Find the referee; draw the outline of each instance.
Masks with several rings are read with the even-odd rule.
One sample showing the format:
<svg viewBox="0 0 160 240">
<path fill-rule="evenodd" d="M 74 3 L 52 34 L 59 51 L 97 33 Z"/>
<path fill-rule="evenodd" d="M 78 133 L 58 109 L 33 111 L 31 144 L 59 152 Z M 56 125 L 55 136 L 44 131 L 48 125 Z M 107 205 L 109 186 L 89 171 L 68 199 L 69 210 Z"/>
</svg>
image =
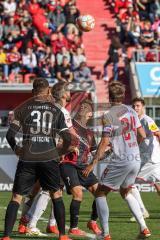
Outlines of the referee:
<svg viewBox="0 0 160 240">
<path fill-rule="evenodd" d="M 4 233 L 2 240 L 9 240 L 17 217 L 17 212 L 22 200 L 22 196 L 29 193 L 37 179 L 39 179 L 42 189 L 49 191 L 53 202 L 55 216 L 59 231 L 59 240 L 70 240 L 70 238 L 65 235 L 65 209 L 60 190 L 60 185 L 59 158 L 60 150 L 57 149 L 55 140 L 57 133 L 63 140 L 63 149 L 61 149 L 61 153 L 63 153 L 70 148 L 71 137 L 65 122 L 64 115 L 60 109 L 56 106 L 55 106 L 49 93 L 49 85 L 47 80 L 42 78 L 36 78 L 33 83 L 33 98 L 30 99 L 23 103 L 14 110 L 14 118 L 8 130 L 6 137 L 10 146 L 17 156 L 19 156 L 19 160 L 15 176 L 12 197 L 6 211 Z M 17 145 L 15 138 L 17 133 L 21 130 L 23 137 L 22 147 Z"/>
</svg>

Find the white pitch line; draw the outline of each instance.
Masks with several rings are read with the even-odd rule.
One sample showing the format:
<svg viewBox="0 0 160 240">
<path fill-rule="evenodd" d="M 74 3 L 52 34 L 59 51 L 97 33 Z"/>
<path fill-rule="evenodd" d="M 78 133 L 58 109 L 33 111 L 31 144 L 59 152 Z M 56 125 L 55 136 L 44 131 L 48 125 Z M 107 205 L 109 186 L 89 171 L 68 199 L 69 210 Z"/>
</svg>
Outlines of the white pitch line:
<svg viewBox="0 0 160 240">
<path fill-rule="evenodd" d="M 88 240 L 95 240 L 96 239 L 96 235 L 95 234 L 87 233 L 86 231 L 86 237 L 90 239 Z M 48 219 L 43 217 L 42 217 L 39 219 L 43 222 L 48 223 Z M 1 207 L 0 205 L 0 209 L 2 209 L 6 210 L 8 208 L 6 207 Z M 22 211 L 20 210 L 18 210 L 18 214 L 21 215 Z M 69 230 L 69 226 L 67 225 L 66 224 L 66 229 Z"/>
</svg>

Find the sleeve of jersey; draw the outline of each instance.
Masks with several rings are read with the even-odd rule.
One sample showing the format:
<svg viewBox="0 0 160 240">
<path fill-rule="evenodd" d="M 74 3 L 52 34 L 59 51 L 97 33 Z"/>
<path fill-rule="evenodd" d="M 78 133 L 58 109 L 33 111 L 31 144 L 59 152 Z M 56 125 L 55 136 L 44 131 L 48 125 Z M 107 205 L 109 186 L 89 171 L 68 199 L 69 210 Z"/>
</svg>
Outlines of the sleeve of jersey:
<svg viewBox="0 0 160 240">
<path fill-rule="evenodd" d="M 65 114 L 64 115 L 66 125 L 68 128 L 68 129 L 72 127 L 73 126 L 72 123 L 71 117 L 69 112 Z"/>
<path fill-rule="evenodd" d="M 142 126 L 138 116 L 136 112 L 134 112 L 135 114 L 135 125 L 136 129 L 141 127 Z"/>
<path fill-rule="evenodd" d="M 108 116 L 106 114 L 103 118 L 103 125 L 102 136 L 105 137 L 111 137 L 112 136 L 113 126 L 112 126 Z"/>
<path fill-rule="evenodd" d="M 148 126 L 150 131 L 153 133 L 158 132 L 156 131 L 160 131 L 160 130 L 156 124 L 151 118 L 148 122 Z"/>
<path fill-rule="evenodd" d="M 16 132 L 17 131 L 21 128 L 21 110 L 17 109 L 14 111 L 14 114 L 12 122 L 10 123 L 10 127 L 14 128 Z"/>
<path fill-rule="evenodd" d="M 61 132 L 69 129 L 66 123 L 66 121 L 64 115 L 62 111 L 60 111 L 57 121 L 57 126 L 58 124 L 57 128 L 58 127 L 57 131 L 58 129 L 58 132 Z"/>
</svg>

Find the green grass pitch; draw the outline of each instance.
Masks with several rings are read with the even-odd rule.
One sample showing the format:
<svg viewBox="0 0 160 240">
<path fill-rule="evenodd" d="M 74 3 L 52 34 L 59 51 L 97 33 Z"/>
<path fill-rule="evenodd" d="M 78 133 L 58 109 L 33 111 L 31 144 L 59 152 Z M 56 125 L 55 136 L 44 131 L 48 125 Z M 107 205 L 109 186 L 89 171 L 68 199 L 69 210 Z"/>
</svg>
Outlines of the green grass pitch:
<svg viewBox="0 0 160 240">
<path fill-rule="evenodd" d="M 113 240 L 135 240 L 137 236 L 138 231 L 139 231 L 138 227 L 136 223 L 129 223 L 129 219 L 131 215 L 126 204 L 117 193 L 111 193 L 108 198 L 108 200 L 110 211 L 110 231 Z M 150 214 L 150 219 L 147 219 L 147 224 L 152 232 L 152 236 L 148 239 L 153 240 L 160 240 L 160 197 L 155 193 L 142 193 L 142 197 L 147 208 Z M 79 219 L 79 227 L 84 230 L 90 233 L 86 226 L 87 221 L 89 220 L 92 202 L 92 197 L 89 193 L 85 192 L 84 195 L 84 200 L 82 204 Z M 1 192 L 0 203 L 0 233 L 2 237 L 2 233 L 4 224 L 5 209 L 4 209 L 7 205 L 11 195 L 10 193 Z M 47 224 L 46 222 L 49 216 L 50 206 L 49 206 L 46 211 L 43 215 L 43 220 L 39 220 L 38 226 L 44 233 Z M 12 239 L 17 240 L 22 240 L 33 239 L 31 240 L 45 239 L 45 237 L 41 238 L 26 237 L 23 235 L 18 235 L 16 231 L 18 222 L 17 220 L 12 238 Z M 66 207 L 66 224 L 69 225 L 69 206 L 71 197 L 64 194 L 64 200 Z M 51 234 L 46 239 L 55 240 L 58 238 Z M 71 237 L 74 239 L 84 240 L 90 238 L 79 238 Z"/>
</svg>

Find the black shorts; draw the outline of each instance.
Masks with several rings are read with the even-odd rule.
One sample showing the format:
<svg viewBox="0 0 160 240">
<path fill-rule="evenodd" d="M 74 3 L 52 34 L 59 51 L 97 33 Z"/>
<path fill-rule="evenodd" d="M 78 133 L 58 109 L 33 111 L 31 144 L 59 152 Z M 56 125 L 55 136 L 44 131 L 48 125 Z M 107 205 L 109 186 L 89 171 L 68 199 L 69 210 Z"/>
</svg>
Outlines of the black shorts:
<svg viewBox="0 0 160 240">
<path fill-rule="evenodd" d="M 21 195 L 25 195 L 29 193 L 33 187 L 36 181 L 39 179 L 42 189 L 46 191 L 51 191 L 55 192 L 59 190 L 60 188 L 60 172 L 59 165 L 58 163 L 54 161 L 44 162 L 31 162 L 19 161 L 17 167 L 13 188 L 13 192 Z"/>
<path fill-rule="evenodd" d="M 73 187 L 78 186 L 82 186 L 86 188 L 87 189 L 91 186 L 92 186 L 98 182 L 97 178 L 96 177 L 93 172 L 90 173 L 88 177 L 84 177 L 82 174 L 83 169 L 79 168 L 76 166 L 72 164 L 65 163 L 60 165 L 60 170 L 61 176 L 65 184 L 66 188 L 68 194 L 70 194 L 70 191 Z"/>
</svg>

